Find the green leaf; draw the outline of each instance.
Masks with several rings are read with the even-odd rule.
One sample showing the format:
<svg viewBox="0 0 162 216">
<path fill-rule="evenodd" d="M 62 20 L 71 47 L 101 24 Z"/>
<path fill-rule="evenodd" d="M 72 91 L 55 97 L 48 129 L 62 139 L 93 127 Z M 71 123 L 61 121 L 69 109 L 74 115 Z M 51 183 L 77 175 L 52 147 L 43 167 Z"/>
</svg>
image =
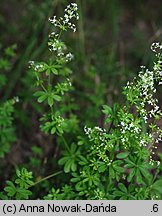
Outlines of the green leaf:
<svg viewBox="0 0 162 216">
<path fill-rule="evenodd" d="M 66 173 L 70 172 L 71 162 L 71 160 L 68 160 L 65 164 L 64 169 L 65 174 Z"/>
<path fill-rule="evenodd" d="M 71 165 L 71 169 L 74 173 L 76 171 L 77 167 L 76 163 L 74 161 Z"/>
<path fill-rule="evenodd" d="M 115 177 L 115 172 L 111 166 L 109 168 L 109 175 L 113 180 Z"/>
<path fill-rule="evenodd" d="M 136 171 L 136 182 L 139 184 L 145 184 L 143 180 L 143 178 L 138 168 Z"/>
<path fill-rule="evenodd" d="M 108 105 L 103 105 L 103 109 L 102 112 L 107 115 L 110 115 L 112 112 L 111 106 L 110 108 Z"/>
<path fill-rule="evenodd" d="M 63 165 L 68 161 L 66 160 L 70 160 L 69 159 L 68 155 L 67 157 L 62 157 L 58 162 L 59 165 Z"/>
<path fill-rule="evenodd" d="M 7 185 L 9 185 L 11 187 L 15 187 L 14 183 L 10 181 L 6 181 Z"/>
<path fill-rule="evenodd" d="M 118 190 L 116 190 L 116 192 L 115 190 L 113 194 L 117 196 L 123 196 L 124 194 L 124 193 Z"/>
<path fill-rule="evenodd" d="M 118 160 L 119 159 L 123 159 L 127 157 L 129 154 L 129 152 L 122 152 L 118 154 L 117 155 Z"/>
<path fill-rule="evenodd" d="M 48 104 L 51 108 L 52 107 L 54 103 L 53 99 L 51 95 L 49 95 L 48 98 Z"/>
<path fill-rule="evenodd" d="M 70 146 L 71 154 L 74 154 L 77 148 L 77 145 L 73 143 L 72 142 L 71 148 Z"/>
<path fill-rule="evenodd" d="M 58 69 L 62 68 L 62 65 L 54 65 L 54 68 Z"/>
<path fill-rule="evenodd" d="M 114 167 L 113 165 L 114 170 L 120 173 L 124 172 L 126 170 L 122 167 L 120 167 L 115 165 Z"/>
<path fill-rule="evenodd" d="M 75 185 L 75 189 L 78 191 L 82 191 L 84 189 L 82 183 L 83 182 L 79 182 Z"/>
<path fill-rule="evenodd" d="M 45 92 L 44 95 L 43 95 L 38 98 L 38 102 L 41 103 L 42 103 L 45 99 L 46 101 L 47 95 Z"/>
<path fill-rule="evenodd" d="M 152 189 L 158 191 L 161 195 L 162 193 L 162 179 L 159 180 L 158 180 L 152 185 Z"/>
<path fill-rule="evenodd" d="M 46 71 L 46 75 L 49 76 L 50 74 L 50 69 L 49 67 Z"/>
<path fill-rule="evenodd" d="M 16 199 L 28 199 L 31 194 L 32 196 L 32 192 L 26 189 L 22 188 L 18 188 L 17 191 L 16 195 Z"/>
<path fill-rule="evenodd" d="M 72 178 L 70 181 L 74 183 L 78 182 L 80 179 L 79 177 L 75 177 L 77 178 Z"/>
<path fill-rule="evenodd" d="M 83 156 L 82 155 L 78 155 L 79 160 L 80 159 L 79 163 L 80 165 L 84 165 L 88 164 L 88 160 Z"/>
<path fill-rule="evenodd" d="M 98 169 L 99 173 L 100 173 L 104 172 L 107 168 L 108 167 L 104 164 L 103 164 L 101 165 L 100 165 Z"/>
<path fill-rule="evenodd" d="M 131 182 L 133 177 L 134 177 L 135 173 L 135 168 L 132 168 L 127 178 L 127 181 L 130 182 Z"/>
<path fill-rule="evenodd" d="M 61 97 L 58 95 L 53 95 L 53 99 L 57 101 L 61 101 Z"/>
<path fill-rule="evenodd" d="M 149 178 L 150 178 L 150 174 L 147 168 L 148 167 L 145 167 L 139 166 L 140 171 L 142 174 L 146 179 Z"/>
<path fill-rule="evenodd" d="M 56 127 L 52 127 L 51 132 L 51 134 L 55 134 L 56 130 Z"/>
<path fill-rule="evenodd" d="M 34 93 L 34 96 L 38 97 L 44 95 L 45 92 L 43 91 L 38 91 Z"/>
<path fill-rule="evenodd" d="M 21 175 L 21 173 L 19 169 L 16 169 L 16 174 L 19 178 Z"/>
<path fill-rule="evenodd" d="M 13 188 L 8 186 L 4 188 L 4 189 L 7 193 L 8 196 L 13 197 L 16 193 L 16 188 Z"/>
<path fill-rule="evenodd" d="M 58 75 L 58 72 L 54 66 L 50 68 L 52 69 L 51 70 L 53 74 Z"/>
<path fill-rule="evenodd" d="M 119 183 L 118 186 L 121 191 L 125 193 L 127 193 L 127 189 L 123 183 Z"/>
<path fill-rule="evenodd" d="M 6 191 L 8 196 L 13 197 L 16 193 L 17 190 L 16 189 L 15 185 L 12 183 L 14 182 L 8 181 L 6 182 L 8 186 L 7 185 L 4 189 L 4 191 Z"/>
</svg>

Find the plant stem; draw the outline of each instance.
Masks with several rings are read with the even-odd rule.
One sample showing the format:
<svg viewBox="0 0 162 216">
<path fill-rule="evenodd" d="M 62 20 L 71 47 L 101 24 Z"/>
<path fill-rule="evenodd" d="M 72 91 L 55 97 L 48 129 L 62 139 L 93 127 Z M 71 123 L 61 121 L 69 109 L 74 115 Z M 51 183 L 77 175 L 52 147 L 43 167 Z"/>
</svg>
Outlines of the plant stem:
<svg viewBox="0 0 162 216">
<path fill-rule="evenodd" d="M 157 169 L 153 179 L 153 183 L 155 181 L 157 176 L 159 172 L 158 169 Z"/>
<path fill-rule="evenodd" d="M 59 33 L 58 40 L 59 40 L 62 34 L 62 30 L 63 32 L 62 28 Z"/>
<path fill-rule="evenodd" d="M 70 149 L 63 135 L 62 134 L 62 139 L 67 150 L 70 152 Z"/>
<path fill-rule="evenodd" d="M 54 107 L 51 106 L 50 109 L 51 107 L 51 112 L 53 116 L 54 113 Z"/>
<path fill-rule="evenodd" d="M 51 74 L 50 72 L 48 79 L 48 86 L 52 85 L 51 84 Z"/>
<path fill-rule="evenodd" d="M 59 171 L 57 172 L 45 177 L 38 181 L 34 183 L 31 187 L 32 187 L 48 179 L 58 175 L 62 173 L 64 171 Z"/>
<path fill-rule="evenodd" d="M 40 82 L 40 85 L 45 92 L 47 92 L 47 91 L 43 84 Z M 39 77 L 35 71 L 35 75 L 38 81 L 40 81 Z"/>
</svg>

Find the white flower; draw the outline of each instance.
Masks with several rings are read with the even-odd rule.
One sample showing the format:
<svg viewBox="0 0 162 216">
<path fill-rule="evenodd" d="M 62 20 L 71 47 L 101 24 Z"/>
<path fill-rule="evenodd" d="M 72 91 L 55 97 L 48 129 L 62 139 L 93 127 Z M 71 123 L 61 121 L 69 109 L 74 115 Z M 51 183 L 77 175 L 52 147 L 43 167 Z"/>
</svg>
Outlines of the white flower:
<svg viewBox="0 0 162 216">
<path fill-rule="evenodd" d="M 130 128 L 134 126 L 132 122 L 129 126 L 130 126 Z"/>
<path fill-rule="evenodd" d="M 160 164 L 160 161 L 157 161 L 157 166 L 161 165 Z"/>
<path fill-rule="evenodd" d="M 121 125 L 124 126 L 126 124 L 123 122 L 121 122 Z"/>
<path fill-rule="evenodd" d="M 140 144 L 143 145 L 144 145 L 145 141 L 144 143 L 144 140 L 140 140 Z"/>
<path fill-rule="evenodd" d="M 53 24 L 55 25 L 57 22 L 56 16 L 53 16 L 53 18 L 49 18 L 49 21 Z"/>
<path fill-rule="evenodd" d="M 125 140 L 123 137 L 121 140 L 124 144 Z"/>
<path fill-rule="evenodd" d="M 137 134 L 139 132 L 139 128 L 137 127 L 135 127 L 134 130 Z"/>
</svg>

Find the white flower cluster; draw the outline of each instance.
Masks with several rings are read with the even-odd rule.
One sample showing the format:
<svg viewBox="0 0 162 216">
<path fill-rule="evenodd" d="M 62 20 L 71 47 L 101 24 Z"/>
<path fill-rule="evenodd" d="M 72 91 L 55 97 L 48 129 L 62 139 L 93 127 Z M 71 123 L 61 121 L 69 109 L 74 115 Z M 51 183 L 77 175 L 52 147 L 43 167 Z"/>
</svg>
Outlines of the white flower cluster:
<svg viewBox="0 0 162 216">
<path fill-rule="evenodd" d="M 72 84 L 69 78 L 67 78 L 67 82 L 65 84 L 66 86 L 70 86 L 71 88 Z"/>
<path fill-rule="evenodd" d="M 161 110 L 159 109 L 158 102 L 157 98 L 153 97 L 156 92 L 156 87 L 155 89 L 156 83 L 158 80 L 160 85 L 161 84 L 162 76 L 162 71 L 159 71 L 159 64 L 161 63 L 159 59 L 158 63 L 154 63 L 154 67 L 153 71 L 151 71 L 145 68 L 145 66 L 141 66 L 141 70 L 138 75 L 140 79 L 138 80 L 136 84 L 132 82 L 130 83 L 128 82 L 125 88 L 126 91 L 129 90 L 127 91 L 131 90 L 134 95 L 135 98 L 136 96 L 136 101 L 138 101 L 138 105 L 136 105 L 136 107 L 142 118 L 144 119 L 145 123 L 147 123 L 148 118 L 156 117 L 154 116 L 157 115 L 162 116 Z M 149 109 L 147 112 L 146 108 L 150 108 Z M 128 98 L 128 93 L 126 95 Z"/>
<path fill-rule="evenodd" d="M 156 52 L 156 55 L 158 59 L 157 62 L 154 62 L 154 66 L 153 69 L 156 77 L 156 81 L 159 81 L 159 83 L 157 84 L 161 85 L 162 83 L 162 44 L 161 44 L 157 42 L 156 42 L 152 44 L 151 48 L 153 52 Z"/>
<path fill-rule="evenodd" d="M 134 119 L 133 117 L 134 116 L 130 114 L 126 112 L 124 114 L 124 118 L 122 118 L 122 120 L 118 126 L 119 126 L 121 134 L 120 138 L 123 146 L 126 150 L 127 149 L 129 145 L 130 147 L 132 143 L 131 142 L 132 137 L 134 140 L 136 140 L 134 139 L 139 140 L 139 136 L 141 133 L 142 129 L 140 123 L 139 125 L 139 121 Z M 144 146 L 144 143 L 143 144 Z"/>
<path fill-rule="evenodd" d="M 13 98 L 14 102 L 18 103 L 19 102 L 19 98 L 20 97 L 16 96 Z"/>
<path fill-rule="evenodd" d="M 61 57 L 65 55 L 65 52 L 67 49 L 66 45 L 61 41 L 58 39 L 54 37 L 53 39 L 53 37 L 51 38 L 50 39 L 48 43 L 50 52 L 51 51 L 55 51 L 57 53 L 57 57 Z"/>
<path fill-rule="evenodd" d="M 56 123 L 57 121 L 57 126 L 60 127 L 61 127 L 61 125 L 65 120 L 62 116 L 59 116 L 55 117 L 55 119 Z"/>
<path fill-rule="evenodd" d="M 53 18 L 49 18 L 49 20 L 55 27 L 59 27 L 60 29 L 65 30 L 68 28 L 72 30 L 74 31 L 72 32 L 76 32 L 76 25 L 71 22 L 72 19 L 75 18 L 78 20 L 79 19 L 78 8 L 76 3 L 72 3 L 68 5 L 65 10 L 64 16 L 59 18 L 58 20 L 55 15 Z"/>
<path fill-rule="evenodd" d="M 136 84 L 135 86 L 134 82 L 127 82 L 127 84 L 124 89 L 126 96 L 128 101 L 131 101 L 132 104 L 136 104 L 137 100 L 138 102 L 138 106 L 136 106 L 137 109 L 143 119 L 146 124 L 147 122 L 148 117 L 147 112 L 145 108 L 145 101 L 144 103 L 143 98 L 141 101 L 142 94 L 143 96 L 142 89 L 140 92 L 140 88 L 142 88 Z M 145 91 L 144 95 L 148 94 Z M 146 90 L 146 87 L 145 88 Z"/>
<path fill-rule="evenodd" d="M 74 57 L 71 52 L 67 53 L 66 52 L 67 48 L 65 44 L 60 40 L 60 38 L 62 31 L 64 31 L 68 29 L 72 29 L 74 33 L 76 30 L 76 26 L 70 21 L 74 18 L 79 19 L 77 3 L 72 3 L 68 5 L 65 10 L 64 16 L 57 19 L 55 15 L 54 17 L 49 19 L 50 22 L 56 27 L 60 28 L 60 33 L 52 32 L 49 37 L 50 37 L 48 44 L 49 46 L 49 50 L 51 51 L 55 51 L 56 53 L 57 58 L 61 59 L 62 61 L 67 62 L 71 61 Z"/>
<path fill-rule="evenodd" d="M 153 132 L 154 143 L 157 144 L 161 142 L 162 142 L 162 130 L 157 126 L 156 125 L 156 130 L 157 131 Z"/>
<path fill-rule="evenodd" d="M 113 145 L 109 143 L 106 137 L 106 130 L 99 127 L 94 127 L 93 129 L 91 128 L 87 128 L 85 125 L 84 130 L 90 141 L 93 141 L 93 145 L 91 147 L 93 152 L 94 151 L 95 151 L 97 156 L 104 162 L 109 166 L 112 162 L 113 161 L 109 159 L 106 153 L 106 151 L 109 151 L 112 147 L 113 149 Z"/>
<path fill-rule="evenodd" d="M 140 125 L 137 126 L 134 122 L 131 121 L 131 122 L 124 121 L 126 122 L 123 121 L 120 123 L 122 127 L 121 126 L 121 130 L 120 128 L 122 134 L 124 134 L 128 131 L 132 132 L 133 133 L 137 133 L 137 134 L 142 131 L 141 130 Z"/>
<path fill-rule="evenodd" d="M 155 116 L 155 114 L 160 112 L 158 104 L 158 100 L 155 98 L 154 97 L 155 92 L 156 93 L 155 82 L 155 80 L 156 82 L 154 74 L 155 75 L 154 71 L 149 71 L 147 68 L 145 71 L 141 71 L 139 74 L 139 77 L 140 79 L 137 85 L 138 88 L 140 92 L 140 96 L 142 99 L 140 104 L 144 111 L 146 105 L 150 105 L 152 108 L 148 113 L 149 117 L 151 118 L 151 117 Z M 148 117 L 148 116 L 145 116 L 146 121 Z M 145 112 L 144 112 L 145 114 L 147 113 Z"/>
<path fill-rule="evenodd" d="M 158 83 L 158 85 L 162 85 L 162 57 L 160 58 L 159 59 L 156 64 L 155 62 L 154 64 L 154 71 L 156 75 Z"/>
<path fill-rule="evenodd" d="M 88 127 L 88 129 L 85 125 L 84 130 L 86 134 L 86 136 L 87 134 L 90 140 L 93 139 L 91 140 L 95 139 L 99 140 L 98 139 L 101 141 L 104 141 L 104 139 L 103 135 L 106 135 L 106 130 L 101 128 L 97 126 L 93 128 L 93 129 Z M 100 135 L 98 137 L 94 137 L 94 135 L 93 137 L 94 133 Z"/>
<path fill-rule="evenodd" d="M 157 51 L 162 49 L 162 44 L 161 44 L 158 42 L 154 42 L 153 44 L 152 42 L 151 49 L 153 52 L 159 52 Z"/>
<path fill-rule="evenodd" d="M 153 158 L 155 154 L 156 149 L 157 151 L 157 146 L 154 146 L 154 143 L 158 143 L 159 142 L 161 138 L 160 137 L 156 137 L 156 140 L 153 139 L 155 139 L 153 136 L 152 147 L 151 145 L 152 149 L 151 147 L 150 152 L 151 153 L 149 163 L 153 166 L 158 166 L 162 163 L 160 161 L 156 160 L 153 159 Z"/>
<path fill-rule="evenodd" d="M 152 159 L 152 156 L 150 156 L 150 159 L 149 164 L 153 166 L 160 166 L 161 162 L 160 161 L 156 161 Z"/>
<path fill-rule="evenodd" d="M 56 87 L 55 85 L 56 93 L 59 94 L 64 95 L 65 92 L 69 91 L 69 90 L 72 85 L 71 81 L 68 79 L 66 79 L 66 81 L 61 83 L 57 83 Z"/>
<path fill-rule="evenodd" d="M 71 52 L 67 53 L 66 52 L 67 48 L 65 44 L 60 40 L 56 38 L 51 38 L 48 43 L 49 47 L 50 52 L 51 51 L 55 51 L 57 54 L 57 58 L 61 57 L 62 60 L 66 62 L 72 61 L 74 57 L 74 56 Z"/>
<path fill-rule="evenodd" d="M 145 134 L 141 136 L 140 135 L 139 141 L 140 139 L 139 144 L 139 146 L 142 147 L 143 146 L 147 147 L 148 145 L 153 143 L 154 142 L 154 138 L 152 134 L 151 133 L 147 133 Z"/>
<path fill-rule="evenodd" d="M 157 60 L 154 64 L 153 70 L 148 70 L 145 66 L 141 66 L 141 70 L 139 74 L 139 78 L 136 82 L 128 83 L 125 89 L 126 89 L 126 94 L 127 98 L 131 98 L 129 94 L 130 94 L 131 91 L 131 95 L 134 99 L 134 103 L 141 117 L 144 119 L 145 123 L 147 123 L 149 118 L 150 119 L 159 119 L 162 117 L 162 113 L 159 106 L 158 105 L 158 101 L 154 96 L 156 92 L 156 88 L 157 84 L 162 84 L 162 56 L 161 52 L 162 48 L 162 44 L 158 43 L 153 43 L 151 47 L 152 51 L 156 53 Z M 160 162 L 153 159 L 152 155 L 156 154 L 155 153 L 154 149 L 158 148 L 154 145 L 162 141 L 162 130 L 155 124 L 151 125 L 149 122 L 150 132 L 145 134 L 145 136 L 139 134 L 139 144 L 140 146 L 144 146 L 148 148 L 151 154 L 150 159 L 150 164 L 159 166 Z M 125 142 L 127 138 L 124 138 L 127 136 L 123 137 L 122 141 Z M 130 129 L 130 126 L 126 126 L 126 128 Z M 123 122 L 120 124 L 124 126 Z M 122 131 L 121 132 L 123 133 L 123 129 L 121 129 Z"/>
<path fill-rule="evenodd" d="M 66 61 L 67 62 L 71 61 L 74 57 L 74 55 L 73 54 L 69 52 L 70 53 L 67 53 L 65 57 Z"/>
<path fill-rule="evenodd" d="M 43 69 L 44 68 L 44 64 L 42 63 L 36 63 L 33 61 L 29 61 L 29 68 L 33 68 L 34 71 L 39 71 Z"/>
</svg>

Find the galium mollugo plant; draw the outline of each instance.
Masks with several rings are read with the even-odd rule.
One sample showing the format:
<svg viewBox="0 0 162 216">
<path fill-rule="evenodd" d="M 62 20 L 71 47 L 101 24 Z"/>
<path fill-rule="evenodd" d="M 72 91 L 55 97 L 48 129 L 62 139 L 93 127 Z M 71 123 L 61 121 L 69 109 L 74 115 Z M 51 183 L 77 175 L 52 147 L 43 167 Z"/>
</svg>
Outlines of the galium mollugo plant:
<svg viewBox="0 0 162 216">
<path fill-rule="evenodd" d="M 77 168 L 75 172 L 71 169 L 70 157 L 67 156 L 69 152 L 59 160 L 59 164 L 64 166 L 65 173 L 70 171 L 72 176 L 69 186 L 65 186 L 69 188 L 69 194 L 68 199 L 131 199 L 162 199 L 161 157 L 157 153 L 157 146 L 160 145 L 162 135 L 162 131 L 158 125 L 158 122 L 161 118 L 162 114 L 156 98 L 156 94 L 158 85 L 161 85 L 162 75 L 162 61 L 161 46 L 159 43 L 155 43 L 150 47 L 156 54 L 157 61 L 155 62 L 152 70 L 147 69 L 146 67 L 142 66 L 138 76 L 132 82 L 128 82 L 122 91 L 126 99 L 123 106 L 115 103 L 113 107 L 106 105 L 103 106 L 103 112 L 106 116 L 105 123 L 105 128 L 96 127 L 92 128 L 85 126 L 84 129 L 87 139 L 83 135 L 78 137 L 78 146 L 80 146 L 80 150 L 77 154 Z M 57 189 L 53 188 L 51 191 L 44 199 L 66 199 L 63 189 Z"/>
<path fill-rule="evenodd" d="M 11 145 L 16 141 L 16 137 L 15 130 L 13 123 L 14 117 L 14 106 L 17 101 L 18 103 L 18 99 L 16 96 L 15 98 L 8 100 L 0 105 L 0 158 L 2 158 L 6 155 L 5 154 L 9 152 L 11 148 Z"/>
<path fill-rule="evenodd" d="M 125 96 L 125 100 L 123 105 L 115 103 L 112 107 L 104 104 L 103 111 L 105 115 L 105 128 L 97 127 L 92 128 L 85 126 L 83 130 L 76 135 L 75 142 L 65 140 L 63 135 L 67 126 L 64 113 L 60 111 L 59 106 L 61 102 L 66 98 L 66 93 L 72 88 L 69 76 L 71 72 L 66 65 L 73 57 L 65 44 L 61 39 L 62 34 L 69 29 L 75 32 L 76 28 L 72 21 L 79 18 L 76 3 L 71 3 L 65 10 L 64 16 L 60 18 L 55 17 L 48 19 L 55 28 L 55 31 L 50 34 L 48 46 L 52 56 L 47 63 L 43 62 L 30 62 L 30 66 L 33 70 L 36 78 L 36 84 L 39 90 L 35 94 L 39 103 L 45 103 L 48 108 L 48 112 L 41 118 L 41 130 L 47 133 L 57 135 L 62 138 L 63 143 L 65 144 L 63 153 L 61 153 L 58 164 L 60 168 L 63 166 L 63 170 L 42 179 L 35 183 L 31 181 L 32 177 L 32 173 L 26 170 L 16 172 L 19 178 L 23 173 L 27 173 L 27 177 L 22 177 L 22 180 L 15 180 L 15 183 L 9 182 L 5 189 L 9 198 L 19 198 L 19 188 L 23 188 L 23 198 L 28 199 L 31 193 L 33 187 L 50 178 L 55 176 L 54 180 L 49 193 L 44 195 L 42 199 L 141 199 L 162 199 L 162 179 L 161 174 L 162 170 L 161 161 L 162 157 L 157 155 L 157 146 L 161 144 L 162 132 L 157 122 L 161 119 L 162 114 L 156 98 L 157 88 L 162 82 L 162 55 L 161 53 L 162 45 L 158 43 L 154 43 L 151 47 L 157 59 L 151 71 L 144 66 L 142 66 L 138 76 L 132 82 L 128 82 L 122 92 Z M 59 186 L 55 185 L 55 178 L 64 172 L 67 177 L 63 179 Z"/>
<path fill-rule="evenodd" d="M 153 43 L 151 48 L 156 54 L 157 61 L 155 62 L 152 70 L 147 69 L 145 66 L 142 66 L 138 76 L 133 82 L 128 82 L 123 91 L 123 93 L 126 97 L 126 102 L 124 106 L 120 106 L 115 104 L 113 108 L 106 105 L 103 106 L 103 111 L 107 117 L 105 123 L 110 123 L 108 130 L 97 127 L 93 128 L 89 128 L 85 127 L 85 132 L 92 144 L 88 155 L 92 155 L 93 159 L 90 160 L 90 166 L 102 173 L 107 173 L 107 185 L 109 182 L 113 183 L 112 195 L 115 199 L 148 199 L 161 198 L 161 190 L 154 188 L 162 186 L 162 180 L 155 181 L 160 170 L 161 165 L 160 158 L 158 161 L 157 151 L 157 147 L 160 143 L 162 139 L 162 131 L 158 125 L 158 121 L 162 118 L 162 113 L 158 104 L 158 100 L 155 96 L 157 90 L 157 86 L 162 84 L 162 52 L 161 54 L 162 45 L 158 43 Z M 129 187 L 133 187 L 130 194 L 127 195 Z M 118 185 L 119 192 L 115 188 Z M 106 196 L 102 198 L 107 198 L 110 196 Z M 96 162 L 97 161 L 98 165 L 96 168 Z M 125 187 L 126 184 L 128 188 Z"/>
<path fill-rule="evenodd" d="M 65 65 L 74 58 L 71 52 L 68 52 L 68 49 L 65 43 L 61 39 L 62 34 L 69 29 L 75 32 L 77 28 L 73 22 L 74 19 L 79 19 L 77 4 L 71 3 L 65 8 L 64 16 L 57 19 L 55 15 L 53 18 L 49 18 L 50 23 L 54 26 L 55 30 L 50 34 L 48 43 L 49 49 L 53 56 L 50 58 L 48 63 L 42 62 L 37 62 L 31 61 L 30 66 L 34 71 L 35 76 L 37 80 L 36 85 L 42 89 L 34 94 L 38 99 L 38 103 L 46 102 L 50 109 L 50 111 L 41 118 L 42 123 L 41 128 L 44 132 L 53 134 L 62 135 L 66 124 L 57 107 L 59 102 L 63 99 L 64 94 L 69 91 L 72 87 L 71 86 L 71 82 L 68 76 L 71 74 L 71 70 Z M 55 80 L 59 80 L 59 81 L 55 84 Z"/>
<path fill-rule="evenodd" d="M 4 158 L 5 155 L 10 151 L 11 147 L 12 144 L 16 141 L 16 137 L 15 128 L 13 124 L 14 118 L 14 114 L 15 108 L 14 110 L 15 103 L 19 101 L 18 97 L 14 97 L 13 99 L 9 99 L 5 101 L 1 99 L 0 104 L 0 159 Z M 16 55 L 15 51 L 16 49 L 16 44 L 14 44 L 2 50 L 2 47 L 0 47 L 0 52 L 1 50 L 0 57 L 0 90 L 3 97 L 3 89 L 2 89 L 7 83 L 9 78 L 8 75 L 9 71 L 11 71 L 13 66 L 12 63 L 13 60 Z"/>
<path fill-rule="evenodd" d="M 41 130 L 47 133 L 52 134 L 56 134 L 62 137 L 65 145 L 66 150 L 73 154 L 77 147 L 73 144 L 69 147 L 66 141 L 63 137 L 64 129 L 66 128 L 66 124 L 65 120 L 63 116 L 64 113 L 60 113 L 59 104 L 64 98 L 65 93 L 72 89 L 71 82 L 69 77 L 71 70 L 65 65 L 73 59 L 72 53 L 68 51 L 66 44 L 61 40 L 61 37 L 64 32 L 70 29 L 74 32 L 76 31 L 76 25 L 72 22 L 76 19 L 79 19 L 77 4 L 75 3 L 71 3 L 66 7 L 65 11 L 64 16 L 57 19 L 55 15 L 53 18 L 49 18 L 50 23 L 54 26 L 55 29 L 56 30 L 49 35 L 49 43 L 48 41 L 49 50 L 51 53 L 51 57 L 48 62 L 41 62 L 29 61 L 30 67 L 34 73 L 36 78 L 36 86 L 40 89 L 34 95 L 36 96 L 39 103 L 45 103 L 49 107 L 49 111 L 42 116 L 41 121 Z M 30 174 L 24 179 L 20 176 L 21 172 L 17 169 L 16 174 L 25 183 L 19 185 L 19 179 L 16 179 L 15 182 L 7 181 L 7 186 L 3 189 L 8 194 L 1 193 L 0 196 L 3 199 L 27 199 L 33 194 L 29 188 L 45 180 L 63 172 L 61 171 L 57 172 L 42 179 L 34 183 L 28 179 L 32 178 L 32 172 L 29 172 L 26 168 L 22 168 L 22 173 Z M 72 164 L 72 170 L 75 171 L 76 169 L 75 160 Z M 64 189 L 67 195 L 67 187 L 65 185 Z M 73 118 L 68 120 L 72 122 L 76 121 Z"/>
</svg>

